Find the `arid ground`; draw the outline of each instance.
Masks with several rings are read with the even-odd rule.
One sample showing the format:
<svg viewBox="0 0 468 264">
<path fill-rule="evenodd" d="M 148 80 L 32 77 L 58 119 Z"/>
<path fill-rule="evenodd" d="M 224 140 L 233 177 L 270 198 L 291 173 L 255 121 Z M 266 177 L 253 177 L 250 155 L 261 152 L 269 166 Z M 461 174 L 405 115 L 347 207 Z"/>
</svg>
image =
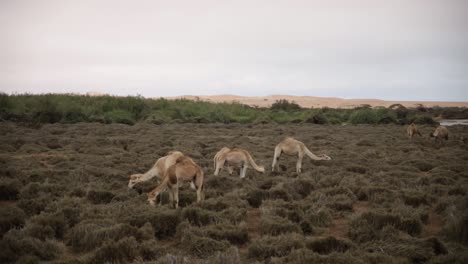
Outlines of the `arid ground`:
<svg viewBox="0 0 468 264">
<path fill-rule="evenodd" d="M 50 124 L 39 127 L 28 127 L 6 122 L 0 124 L 0 158 L 1 238 L 0 263 L 14 263 L 94 263 L 115 262 L 192 263 L 198 261 L 217 263 L 263 262 L 280 263 L 463 263 L 467 263 L 468 224 L 468 126 L 450 126 L 450 139 L 439 146 L 427 137 L 434 127 L 420 126 L 423 136 L 411 140 L 406 137 L 405 127 L 394 125 L 368 125 L 356 126 L 296 124 L 284 125 L 193 124 L 133 125 L 85 123 L 73 124 Z M 163 206 L 151 208 L 146 201 L 146 193 L 157 185 L 156 179 L 136 185 L 134 189 L 127 188 L 129 174 L 146 172 L 160 156 L 172 150 L 180 150 L 195 160 L 205 171 L 205 202 L 201 205 L 195 204 L 196 194 L 188 185 L 182 186 L 179 209 L 169 209 L 167 192 L 163 197 Z M 213 176 L 213 156 L 223 146 L 244 148 L 250 151 L 255 161 L 266 168 L 264 175 L 249 168 L 246 179 L 242 179 L 223 170 L 219 176 Z M 280 160 L 281 173 L 271 173 L 274 146 L 287 135 L 303 141 L 315 154 L 324 153 L 332 157 L 332 161 L 313 161 L 304 158 L 302 175 L 295 174 L 296 157 L 282 156 Z"/>
</svg>

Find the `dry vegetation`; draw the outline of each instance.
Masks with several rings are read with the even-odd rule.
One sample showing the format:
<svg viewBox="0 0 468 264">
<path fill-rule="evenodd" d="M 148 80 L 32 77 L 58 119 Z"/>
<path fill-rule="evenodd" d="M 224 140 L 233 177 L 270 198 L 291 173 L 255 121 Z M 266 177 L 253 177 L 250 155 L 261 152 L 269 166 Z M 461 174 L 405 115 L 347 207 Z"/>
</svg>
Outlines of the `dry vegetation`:
<svg viewBox="0 0 468 264">
<path fill-rule="evenodd" d="M 468 127 L 450 127 L 451 139 L 438 146 L 428 139 L 432 126 L 419 126 L 424 138 L 407 139 L 405 127 L 394 125 L 360 125 L 356 126 L 296 124 L 282 125 L 198 124 L 134 125 L 86 123 L 70 124 L 47 124 L 31 127 L 4 122 L 0 124 L 0 236 L 0 263 L 129 263 L 242 263 L 246 262 L 297 263 L 468 263 L 468 144 Z M 204 169 L 206 177 L 206 199 L 202 206 L 195 205 L 196 195 L 187 184 L 181 188 L 179 210 L 168 208 L 168 194 L 162 195 L 164 206 L 153 208 L 146 202 L 146 193 L 156 185 L 156 180 L 137 184 L 133 190 L 127 187 L 129 174 L 147 171 L 159 157 L 172 150 L 179 150 L 190 156 Z M 258 164 L 267 167 L 265 175 L 251 170 L 245 179 L 229 175 L 225 169 L 219 176 L 213 176 L 213 155 L 225 145 L 249 150 Z M 280 161 L 281 173 L 270 173 L 274 146 L 286 136 L 292 136 L 304 142 L 312 152 L 326 153 L 334 159 L 330 161 L 313 161 L 304 159 L 302 175 L 295 173 L 296 157 L 283 157 Z"/>
</svg>

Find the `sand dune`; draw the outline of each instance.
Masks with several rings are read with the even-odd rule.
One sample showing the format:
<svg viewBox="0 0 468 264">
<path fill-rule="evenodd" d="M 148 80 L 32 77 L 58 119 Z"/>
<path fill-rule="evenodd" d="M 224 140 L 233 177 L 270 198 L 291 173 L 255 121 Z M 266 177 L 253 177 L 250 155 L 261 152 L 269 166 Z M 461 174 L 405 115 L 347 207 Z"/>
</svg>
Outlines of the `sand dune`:
<svg viewBox="0 0 468 264">
<path fill-rule="evenodd" d="M 421 104 L 427 107 L 439 106 L 444 107 L 468 107 L 468 102 L 455 102 L 433 101 L 388 101 L 376 99 L 346 99 L 334 97 L 295 96 L 287 95 L 275 95 L 256 97 L 249 97 L 233 95 L 223 95 L 201 96 L 186 95 L 188 96 L 168 97 L 166 98 L 169 99 L 184 98 L 194 100 L 200 100 L 212 102 L 232 102 L 234 101 L 253 106 L 268 107 L 277 100 L 281 99 L 285 99 L 289 101 L 293 101 L 303 107 L 307 107 L 320 108 L 324 107 L 337 108 L 353 108 L 365 104 L 371 105 L 372 107 L 381 106 L 387 107 L 393 104 L 401 104 L 406 107 L 414 107 Z"/>
</svg>

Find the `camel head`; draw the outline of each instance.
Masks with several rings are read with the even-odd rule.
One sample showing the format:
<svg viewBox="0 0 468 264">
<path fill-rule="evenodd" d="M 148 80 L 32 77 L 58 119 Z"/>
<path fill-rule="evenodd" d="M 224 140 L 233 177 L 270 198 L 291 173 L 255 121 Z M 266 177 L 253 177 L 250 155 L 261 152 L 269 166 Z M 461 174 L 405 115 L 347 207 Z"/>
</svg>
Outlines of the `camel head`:
<svg viewBox="0 0 468 264">
<path fill-rule="evenodd" d="M 258 171 L 262 173 L 266 172 L 265 171 L 265 170 L 264 166 L 259 166 Z"/>
<path fill-rule="evenodd" d="M 130 177 L 128 185 L 129 188 L 133 188 L 133 186 L 138 182 L 138 178 L 143 174 L 134 174 L 130 175 Z"/>
<path fill-rule="evenodd" d="M 323 160 L 331 160 L 331 157 L 327 156 L 329 155 L 324 154 L 320 154 L 319 157 Z"/>
</svg>

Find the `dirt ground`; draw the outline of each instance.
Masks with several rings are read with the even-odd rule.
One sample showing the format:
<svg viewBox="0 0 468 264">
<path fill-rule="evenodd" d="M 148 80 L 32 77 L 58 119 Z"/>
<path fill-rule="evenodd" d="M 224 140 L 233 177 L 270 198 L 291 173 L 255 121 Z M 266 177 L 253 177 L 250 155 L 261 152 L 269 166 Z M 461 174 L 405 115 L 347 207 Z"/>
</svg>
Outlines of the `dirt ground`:
<svg viewBox="0 0 468 264">
<path fill-rule="evenodd" d="M 460 237 L 455 230 L 467 231 L 459 221 L 465 211 L 468 187 L 468 126 L 449 127 L 450 139 L 437 146 L 428 136 L 433 127 L 421 126 L 423 137 L 407 139 L 403 125 L 370 125 L 354 126 L 297 124 L 285 125 L 193 124 L 137 125 L 131 126 L 115 124 L 52 124 L 32 128 L 13 123 L 0 123 L 0 190 L 2 210 L 15 210 L 24 215 L 17 225 L 7 223 L 2 226 L 2 241 L 12 248 L 0 255 L 0 259 L 7 262 L 29 259 L 48 262 L 100 263 L 102 258 L 116 262 L 147 262 L 169 263 L 171 258 L 223 260 L 224 254 L 234 254 L 239 262 L 271 261 L 275 263 L 326 260 L 339 262 L 344 259 L 364 263 L 450 261 L 466 258 L 466 233 Z M 156 179 L 136 185 L 132 190 L 127 187 L 129 174 L 147 172 L 156 160 L 171 150 L 178 150 L 189 156 L 202 167 L 205 173 L 205 202 L 201 205 L 195 204 L 196 194 L 188 185 L 181 187 L 180 209 L 169 208 L 167 194 L 163 195 L 163 207 L 149 207 L 145 194 L 157 185 Z M 224 146 L 248 149 L 257 163 L 267 168 L 263 174 L 249 168 L 245 179 L 240 179 L 237 172 L 230 176 L 225 168 L 218 177 L 213 175 L 213 156 Z M 331 161 L 313 161 L 304 157 L 302 175 L 295 172 L 296 157 L 280 156 L 280 172 L 270 172 L 274 148 L 287 135 L 303 141 L 313 153 L 330 155 Z M 56 252 L 50 256 L 23 250 L 21 245 L 46 240 Z M 115 256 L 116 251 L 127 253 Z"/>
</svg>

